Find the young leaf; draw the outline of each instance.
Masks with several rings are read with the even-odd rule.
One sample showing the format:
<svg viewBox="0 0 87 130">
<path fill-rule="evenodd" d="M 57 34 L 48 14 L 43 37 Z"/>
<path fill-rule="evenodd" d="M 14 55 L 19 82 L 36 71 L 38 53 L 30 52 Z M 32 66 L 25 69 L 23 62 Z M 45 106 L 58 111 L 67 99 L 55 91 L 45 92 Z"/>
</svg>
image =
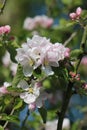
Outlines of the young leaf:
<svg viewBox="0 0 87 130">
<path fill-rule="evenodd" d="M 23 73 L 21 65 L 18 65 L 18 67 L 16 75 L 13 80 L 12 85 L 14 87 L 16 87 L 19 81 L 23 79 L 24 76 Z"/>
<path fill-rule="evenodd" d="M 78 59 L 81 54 L 83 53 L 83 51 L 79 49 L 76 49 L 72 51 L 70 55 L 71 59 Z"/>
<path fill-rule="evenodd" d="M 18 109 L 22 106 L 23 102 L 20 98 L 16 98 L 14 108 L 14 110 Z"/>
<path fill-rule="evenodd" d="M 42 118 L 44 124 L 45 122 L 46 124 L 47 114 L 47 110 L 43 107 L 39 108 L 38 109 L 38 110 Z"/>
<path fill-rule="evenodd" d="M 4 130 L 4 129 L 0 124 L 0 130 Z"/>
<path fill-rule="evenodd" d="M 15 57 L 17 53 L 16 50 L 19 46 L 18 45 L 16 40 L 12 41 L 14 42 L 9 42 L 5 44 L 6 49 L 7 49 L 10 54 L 10 57 L 13 62 L 16 62 Z"/>
<path fill-rule="evenodd" d="M 13 115 L 0 114 L 0 120 L 11 122 L 18 124 L 20 123 L 19 118 L 17 116 Z"/>
</svg>

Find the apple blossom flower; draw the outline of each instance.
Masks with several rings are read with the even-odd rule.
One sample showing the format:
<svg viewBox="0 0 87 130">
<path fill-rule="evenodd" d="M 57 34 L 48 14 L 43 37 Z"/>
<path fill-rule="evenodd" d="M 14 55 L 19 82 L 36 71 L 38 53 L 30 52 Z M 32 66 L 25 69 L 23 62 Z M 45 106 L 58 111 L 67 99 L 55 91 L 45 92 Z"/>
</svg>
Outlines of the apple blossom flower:
<svg viewBox="0 0 87 130">
<path fill-rule="evenodd" d="M 34 111 L 36 108 L 40 108 L 44 105 L 44 101 L 48 98 L 48 94 L 45 92 L 44 91 L 40 92 L 40 95 L 36 98 L 35 102 L 31 103 L 30 103 L 28 107 L 30 111 Z"/>
<path fill-rule="evenodd" d="M 72 20 L 76 20 L 80 18 L 82 11 L 82 10 L 79 6 L 76 10 L 76 12 L 73 12 L 69 14 L 69 15 Z"/>
<path fill-rule="evenodd" d="M 40 87 L 39 87 L 35 84 L 31 86 L 29 85 L 28 84 L 25 80 L 21 80 L 18 84 L 17 86 L 18 88 L 22 88 L 25 92 L 24 92 L 20 94 L 20 98 L 24 100 L 25 103 L 30 104 L 36 101 L 36 99 L 40 94 Z"/>
<path fill-rule="evenodd" d="M 25 80 L 21 80 L 18 84 L 17 86 L 18 88 L 22 88 L 24 91 L 24 92 L 20 94 L 20 98 L 24 100 L 24 102 L 28 104 L 29 105 L 29 109 L 32 111 L 35 110 L 36 106 L 38 108 L 42 107 L 44 100 L 48 99 L 47 98 L 47 93 L 46 93 L 42 91 L 41 92 L 41 88 L 40 84 L 37 83 L 39 82 L 33 83 L 30 87 L 28 84 Z"/>
<path fill-rule="evenodd" d="M 11 30 L 11 27 L 8 25 L 4 25 L 6 26 L 1 26 L 0 29 L 0 35 L 4 34 L 8 34 Z"/>
<path fill-rule="evenodd" d="M 48 28 L 51 27 L 52 23 L 53 25 L 53 19 L 48 17 L 44 15 L 40 16 L 37 16 L 33 18 L 27 17 L 24 22 L 24 26 L 23 24 L 24 29 L 31 30 L 33 30 L 37 28 L 38 27 Z"/>
<path fill-rule="evenodd" d="M 32 75 L 33 71 L 34 70 L 40 66 L 42 71 L 43 72 L 47 75 L 52 75 L 55 73 L 52 70 L 51 66 L 55 67 L 59 67 L 59 61 L 62 60 L 68 56 L 69 58 L 69 49 L 63 46 L 62 44 L 58 43 L 52 44 L 49 39 L 46 39 L 46 37 L 41 37 L 37 35 L 34 35 L 32 39 L 27 38 L 27 43 L 23 44 L 22 43 L 22 47 L 17 49 L 17 53 L 16 58 L 17 62 L 21 64 L 23 68 L 23 72 L 26 77 L 27 75 L 27 77 Z"/>
</svg>

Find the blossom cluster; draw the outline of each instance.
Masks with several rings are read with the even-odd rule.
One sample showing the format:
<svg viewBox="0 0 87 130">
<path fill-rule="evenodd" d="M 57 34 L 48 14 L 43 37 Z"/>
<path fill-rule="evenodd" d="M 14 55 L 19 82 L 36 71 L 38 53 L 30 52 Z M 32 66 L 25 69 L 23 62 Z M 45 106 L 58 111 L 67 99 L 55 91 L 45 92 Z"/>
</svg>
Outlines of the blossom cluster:
<svg viewBox="0 0 87 130">
<path fill-rule="evenodd" d="M 69 14 L 70 18 L 73 20 L 79 19 L 81 15 L 82 11 L 82 10 L 79 6 L 76 10 L 76 12 L 73 12 Z"/>
<path fill-rule="evenodd" d="M 6 26 L 1 26 L 0 29 L 0 35 L 7 34 L 10 32 L 11 28 L 9 25 L 4 25 Z"/>
<path fill-rule="evenodd" d="M 46 37 L 42 37 L 37 35 L 34 35 L 32 39 L 27 38 L 27 43 L 22 44 L 22 47 L 17 49 L 17 53 L 16 58 L 17 62 L 21 64 L 23 68 L 23 72 L 26 77 L 31 76 L 33 74 L 33 70 L 38 69 L 36 68 L 41 67 L 42 72 L 46 75 L 53 75 L 54 73 L 52 69 L 52 67 L 59 67 L 59 61 L 64 60 L 64 58 L 69 57 L 69 55 L 70 49 L 63 46 L 62 44 L 58 43 L 52 44 L 50 41 L 50 39 L 46 39 Z"/>
<path fill-rule="evenodd" d="M 53 19 L 48 17 L 44 15 L 40 15 L 42 16 L 36 16 L 33 18 L 27 17 L 24 22 L 24 29 L 31 30 L 36 29 L 38 27 L 48 28 L 52 26 L 53 22 Z"/>
</svg>

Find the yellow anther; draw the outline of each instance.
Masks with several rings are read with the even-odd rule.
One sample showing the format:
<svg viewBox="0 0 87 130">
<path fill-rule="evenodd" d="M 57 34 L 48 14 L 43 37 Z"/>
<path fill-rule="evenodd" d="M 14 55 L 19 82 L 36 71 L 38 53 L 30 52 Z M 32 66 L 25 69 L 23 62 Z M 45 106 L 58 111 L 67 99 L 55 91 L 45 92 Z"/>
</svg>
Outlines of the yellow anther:
<svg viewBox="0 0 87 130">
<path fill-rule="evenodd" d="M 28 92 L 31 93 L 33 93 L 33 88 L 29 88 Z"/>
<path fill-rule="evenodd" d="M 32 66 L 34 65 L 34 61 L 31 59 L 29 59 L 29 65 Z"/>
</svg>

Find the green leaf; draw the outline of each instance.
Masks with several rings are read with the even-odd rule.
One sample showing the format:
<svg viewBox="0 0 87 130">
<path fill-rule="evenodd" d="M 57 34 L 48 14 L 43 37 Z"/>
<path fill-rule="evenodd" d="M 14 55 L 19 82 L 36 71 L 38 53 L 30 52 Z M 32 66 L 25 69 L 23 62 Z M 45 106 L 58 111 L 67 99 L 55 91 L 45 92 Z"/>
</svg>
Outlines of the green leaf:
<svg viewBox="0 0 87 130">
<path fill-rule="evenodd" d="M 38 108 L 38 110 L 42 118 L 44 124 L 45 122 L 46 124 L 47 114 L 47 110 L 46 109 L 42 107 L 43 108 Z"/>
<path fill-rule="evenodd" d="M 4 113 L 2 114 L 0 114 L 0 120 L 11 122 L 18 124 L 20 123 L 18 116 L 12 115 L 7 115 Z"/>
<path fill-rule="evenodd" d="M 78 59 L 79 57 L 83 52 L 83 51 L 79 49 L 74 49 L 76 50 L 73 50 L 70 54 L 71 59 Z"/>
<path fill-rule="evenodd" d="M 11 95 L 6 95 L 4 98 L 4 103 L 7 105 L 9 105 L 13 99 L 12 97 L 11 99 Z"/>
<path fill-rule="evenodd" d="M 16 49 L 19 47 L 16 40 L 15 40 L 12 42 L 5 43 L 5 46 L 9 53 L 10 53 L 10 57 L 13 62 L 16 62 L 15 57 L 17 53 Z"/>
<path fill-rule="evenodd" d="M 14 110 L 19 109 L 21 106 L 22 108 L 23 102 L 20 98 L 16 98 L 14 108 Z"/>
<path fill-rule="evenodd" d="M 0 130 L 4 130 L 4 129 L 0 124 Z"/>
<path fill-rule="evenodd" d="M 24 78 L 23 71 L 21 65 L 18 65 L 16 76 L 14 78 L 12 84 L 13 87 L 16 87 L 20 80 L 22 80 Z"/>
</svg>

